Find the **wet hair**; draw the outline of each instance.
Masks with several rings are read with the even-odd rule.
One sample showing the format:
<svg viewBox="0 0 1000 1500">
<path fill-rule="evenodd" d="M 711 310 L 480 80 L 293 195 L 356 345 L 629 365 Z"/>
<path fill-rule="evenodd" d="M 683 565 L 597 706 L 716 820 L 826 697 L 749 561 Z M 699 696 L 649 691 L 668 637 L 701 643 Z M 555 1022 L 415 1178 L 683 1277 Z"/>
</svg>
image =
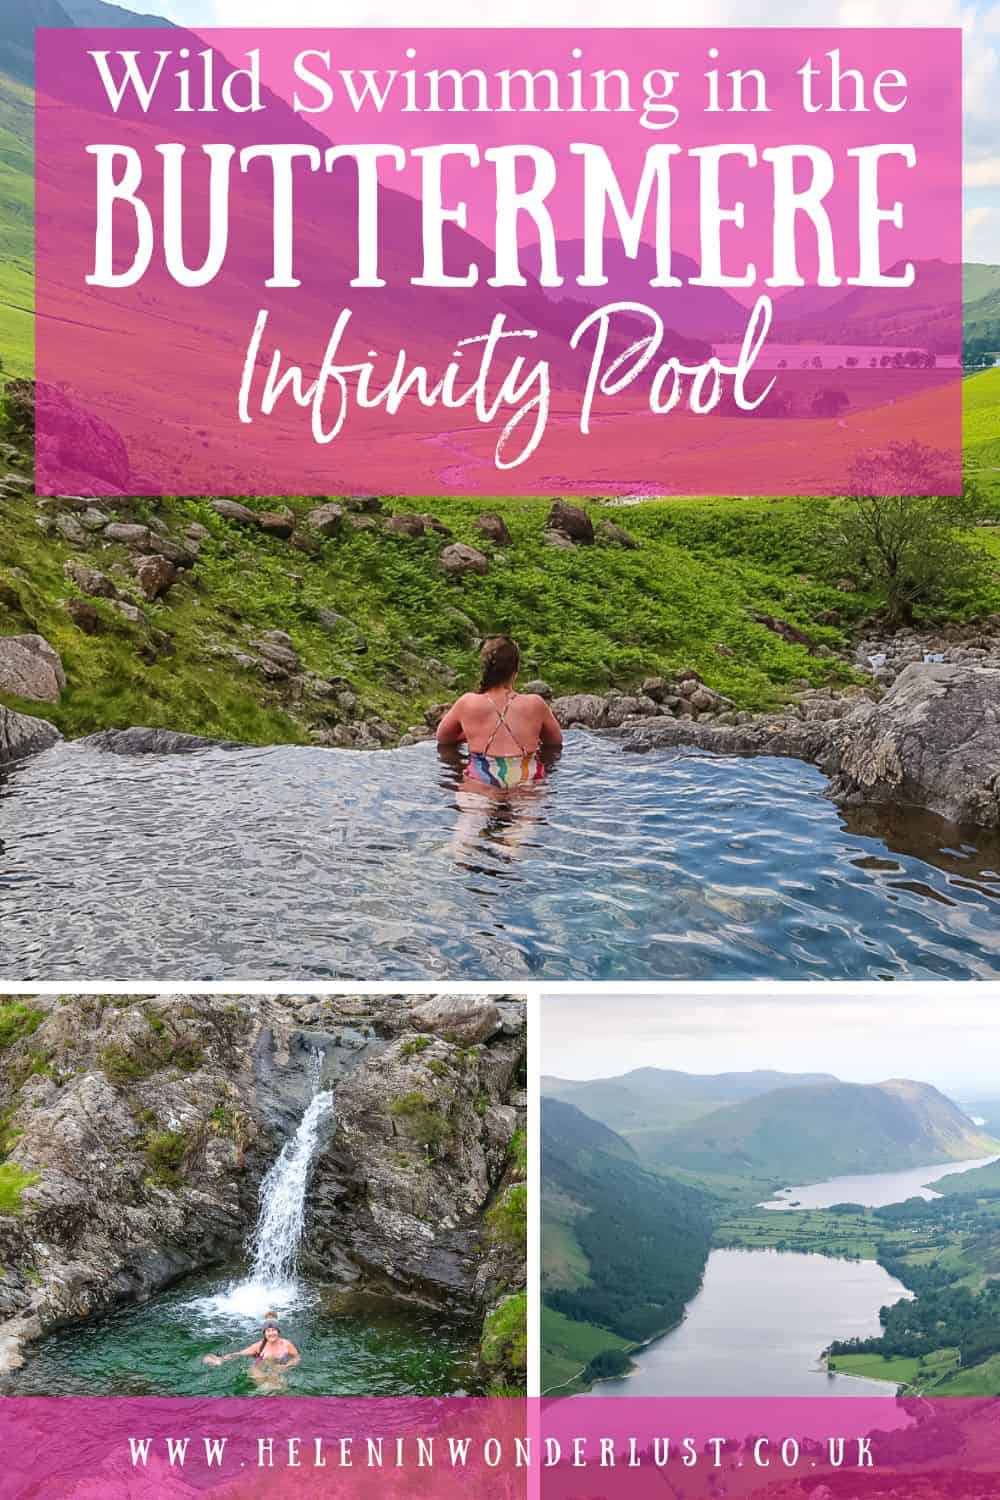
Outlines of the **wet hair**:
<svg viewBox="0 0 1000 1500">
<path fill-rule="evenodd" d="M 482 693 L 512 680 L 520 668 L 520 651 L 513 639 L 505 635 L 499 635 L 485 639 L 480 650 L 481 676 L 478 692 Z"/>
</svg>

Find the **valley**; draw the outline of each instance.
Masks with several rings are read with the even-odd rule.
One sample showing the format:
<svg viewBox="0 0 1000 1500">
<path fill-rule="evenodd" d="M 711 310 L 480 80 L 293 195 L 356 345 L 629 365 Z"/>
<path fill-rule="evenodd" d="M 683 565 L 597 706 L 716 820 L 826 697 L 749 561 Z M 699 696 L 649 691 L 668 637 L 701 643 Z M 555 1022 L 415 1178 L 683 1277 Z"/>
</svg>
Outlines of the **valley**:
<svg viewBox="0 0 1000 1500">
<path fill-rule="evenodd" d="M 908 1080 L 866 1085 L 844 1083 L 828 1074 L 737 1073 L 701 1076 L 645 1067 L 616 1078 L 574 1081 L 543 1077 L 543 1388 L 560 1394 L 596 1388 L 602 1395 L 870 1394 L 997 1394 L 1000 1388 L 1000 1141 L 987 1130 L 988 1104 L 974 1118 L 931 1084 Z M 662 1214 L 674 1241 L 645 1249 L 670 1293 L 637 1324 L 628 1267 L 638 1231 L 656 1236 Z M 598 1215 L 618 1238 L 617 1258 L 591 1254 Z"/>
</svg>

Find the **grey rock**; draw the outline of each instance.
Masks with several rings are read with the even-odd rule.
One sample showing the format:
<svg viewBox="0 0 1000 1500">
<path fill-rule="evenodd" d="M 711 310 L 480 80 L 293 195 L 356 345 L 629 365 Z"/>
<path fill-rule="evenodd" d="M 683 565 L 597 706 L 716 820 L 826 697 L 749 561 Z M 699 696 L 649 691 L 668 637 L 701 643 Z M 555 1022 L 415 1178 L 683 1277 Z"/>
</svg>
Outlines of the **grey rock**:
<svg viewBox="0 0 1000 1500">
<path fill-rule="evenodd" d="M 148 527 L 139 524 L 122 522 L 113 522 L 105 528 L 103 535 L 106 541 L 123 545 L 131 549 L 141 551 L 149 550 L 154 544 L 153 534 Z"/>
<path fill-rule="evenodd" d="M 339 503 L 343 508 L 345 512 L 361 513 L 371 516 L 382 513 L 384 508 L 382 498 L 375 496 L 348 496 L 340 498 Z"/>
<path fill-rule="evenodd" d="M 526 693 L 533 694 L 541 697 L 547 702 L 551 702 L 553 695 L 552 689 L 548 683 L 542 679 L 532 679 L 524 684 L 522 691 Z"/>
<path fill-rule="evenodd" d="M 440 555 L 439 564 L 444 571 L 454 576 L 462 576 L 469 573 L 483 575 L 489 572 L 490 565 L 487 557 L 477 549 L 463 543 L 452 543 L 445 547 Z"/>
<path fill-rule="evenodd" d="M 546 519 L 545 527 L 548 531 L 562 534 L 575 544 L 590 545 L 594 540 L 594 526 L 589 514 L 582 508 L 558 499 L 553 504 Z"/>
<path fill-rule="evenodd" d="M 44 637 L 34 634 L 23 635 L 0 637 L 0 691 L 18 697 L 39 702 L 58 703 L 67 681 L 59 655 Z"/>
<path fill-rule="evenodd" d="M 73 559 L 64 564 L 64 576 L 75 584 L 85 594 L 91 597 L 112 599 L 117 597 L 118 591 L 112 580 L 105 574 L 80 561 Z"/>
<path fill-rule="evenodd" d="M 238 502 L 226 499 L 215 499 L 210 502 L 211 506 L 215 513 L 225 520 L 233 524 L 256 528 L 258 524 L 258 513 Z"/>
<path fill-rule="evenodd" d="M 488 540 L 499 546 L 508 546 L 512 541 L 511 535 L 504 519 L 497 512 L 485 512 L 478 517 L 475 524 L 480 533 Z"/>
<path fill-rule="evenodd" d="M 87 601 L 74 598 L 64 601 L 64 608 L 74 623 L 83 633 L 91 636 L 99 633 L 101 626 L 101 617 L 96 607 Z"/>
<path fill-rule="evenodd" d="M 148 601 L 154 601 L 166 594 L 178 577 L 177 567 L 164 555 L 153 554 L 142 558 L 136 562 L 134 569 L 135 575 L 144 596 Z"/>
<path fill-rule="evenodd" d="M 119 599 L 111 602 L 111 608 L 130 624 L 139 625 L 143 623 L 145 618 L 141 609 L 128 601 Z"/>
<path fill-rule="evenodd" d="M 286 540 L 292 537 L 295 527 L 294 516 L 289 512 L 260 512 L 257 516 L 257 520 L 260 530 L 277 538 Z"/>
<path fill-rule="evenodd" d="M 412 1025 L 416 1031 L 441 1035 L 463 1047 L 485 1042 L 501 1030 L 501 1015 L 494 1001 L 486 996 L 439 996 L 418 1005 L 412 1013 Z"/>
<path fill-rule="evenodd" d="M 564 728 L 577 724 L 586 727 L 601 727 L 607 723 L 608 706 L 605 698 L 595 694 L 575 694 L 558 698 L 553 701 L 551 707 L 556 718 Z"/>
<path fill-rule="evenodd" d="M 315 508 L 309 512 L 306 518 L 306 525 L 316 532 L 321 536 L 327 537 L 335 535 L 342 527 L 344 516 L 344 508 L 340 505 L 329 503 Z"/>
<path fill-rule="evenodd" d="M 601 519 L 596 529 L 596 540 L 602 544 L 617 546 L 626 550 L 636 550 L 640 545 L 638 541 L 621 527 L 608 519 Z"/>
<path fill-rule="evenodd" d="M 235 742 L 218 740 L 163 729 L 136 726 L 128 729 L 103 731 L 87 736 L 75 742 L 108 753 L 124 755 L 171 755 L 190 754 L 212 749 L 230 749 L 243 748 Z"/>
<path fill-rule="evenodd" d="M 54 523 L 56 529 L 63 537 L 67 541 L 74 545 L 82 546 L 87 544 L 88 538 L 87 532 L 76 517 L 68 513 L 56 515 Z"/>
<path fill-rule="evenodd" d="M 388 534 L 414 539 L 423 537 L 428 529 L 424 518 L 419 515 L 405 512 L 392 515 L 386 519 L 383 525 L 383 530 Z"/>
<path fill-rule="evenodd" d="M 0 764 L 9 764 L 45 750 L 60 741 L 62 737 L 59 731 L 48 721 L 15 712 L 0 705 Z"/>
</svg>

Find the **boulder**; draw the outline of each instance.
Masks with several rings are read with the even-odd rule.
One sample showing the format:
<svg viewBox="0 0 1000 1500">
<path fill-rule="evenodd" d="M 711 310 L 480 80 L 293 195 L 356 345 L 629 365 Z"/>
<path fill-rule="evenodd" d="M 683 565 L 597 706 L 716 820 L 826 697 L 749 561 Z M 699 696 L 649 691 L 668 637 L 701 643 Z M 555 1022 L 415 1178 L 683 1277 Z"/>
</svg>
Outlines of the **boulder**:
<svg viewBox="0 0 1000 1500">
<path fill-rule="evenodd" d="M 384 522 L 383 529 L 387 534 L 414 539 L 423 537 L 426 533 L 427 527 L 423 517 L 412 513 L 399 513 L 391 516 Z"/>
<path fill-rule="evenodd" d="M 131 602 L 124 600 L 115 600 L 111 602 L 111 606 L 123 619 L 132 624 L 138 625 L 143 623 L 144 617 L 142 610 Z"/>
<path fill-rule="evenodd" d="M 547 702 L 551 702 L 553 696 L 552 689 L 548 683 L 542 679 L 532 679 L 524 684 L 522 690 L 524 693 L 537 695 L 541 697 Z"/>
<path fill-rule="evenodd" d="M 951 821 L 1000 828 L 1000 669 L 964 664 L 912 664 L 905 667 L 883 699 L 875 705 L 865 704 L 838 722 L 838 765 L 830 790 L 836 801 L 844 803 L 903 803 L 923 807 Z"/>
<path fill-rule="evenodd" d="M 455 576 L 462 576 L 470 573 L 480 575 L 487 574 L 490 566 L 488 558 L 481 552 L 472 546 L 462 543 L 452 543 L 444 548 L 439 559 L 440 567 L 446 572 Z"/>
<path fill-rule="evenodd" d="M 588 513 L 582 508 L 557 499 L 553 504 L 546 519 L 546 530 L 560 534 L 568 538 L 572 543 L 587 545 L 593 543 L 595 534 L 593 523 Z"/>
<path fill-rule="evenodd" d="M 603 519 L 598 524 L 596 531 L 596 540 L 606 545 L 614 545 L 626 550 L 636 550 L 639 546 L 638 541 L 621 527 L 608 519 Z"/>
<path fill-rule="evenodd" d="M 501 1030 L 501 1015 L 494 1001 L 486 996 L 437 996 L 417 1006 L 412 1013 L 411 1024 L 416 1031 L 440 1035 L 462 1047 L 486 1042 Z"/>
<path fill-rule="evenodd" d="M 54 524 L 56 529 L 66 541 L 73 545 L 82 546 L 86 545 L 88 541 L 88 535 L 82 524 L 73 514 L 64 513 L 56 516 Z"/>
<path fill-rule="evenodd" d="M 128 456 L 122 437 L 110 424 L 86 410 L 56 386 L 38 383 L 34 389 L 35 404 L 44 408 L 44 437 L 40 438 L 36 427 L 36 465 L 45 471 L 50 480 L 57 475 L 60 485 L 65 489 L 82 494 L 105 487 L 124 493 L 128 490 L 130 471 Z M 82 483 L 77 483 L 77 477 L 85 477 Z"/>
<path fill-rule="evenodd" d="M 512 539 L 508 528 L 503 518 L 497 512 L 485 512 L 478 517 L 475 524 L 480 533 L 488 540 L 499 546 L 505 546 L 510 544 Z"/>
<path fill-rule="evenodd" d="M 262 531 L 279 539 L 287 540 L 292 537 L 295 526 L 294 516 L 289 512 L 261 512 L 256 516 L 259 527 Z"/>
<path fill-rule="evenodd" d="M 374 496 L 347 496 L 341 498 L 339 502 L 345 512 L 362 513 L 369 515 L 377 515 L 383 511 L 383 503 L 380 497 Z"/>
<path fill-rule="evenodd" d="M 563 727 L 579 724 L 585 727 L 599 727 L 605 724 L 607 716 L 607 701 L 597 694 L 574 694 L 555 699 L 551 705 L 553 714 Z"/>
<path fill-rule="evenodd" d="M 148 550 L 154 545 L 154 535 L 147 526 L 133 523 L 113 522 L 105 528 L 103 534 L 106 541 L 126 546 L 131 550 L 144 551 Z"/>
<path fill-rule="evenodd" d="M 101 625 L 101 618 L 98 611 L 94 605 L 85 600 L 77 599 L 70 599 L 64 602 L 64 608 L 77 628 L 87 635 L 95 635 L 99 633 Z"/>
<path fill-rule="evenodd" d="M 344 517 L 344 510 L 341 505 L 330 503 L 315 508 L 306 515 L 306 525 L 321 536 L 327 537 L 335 535 L 341 528 Z"/>
<path fill-rule="evenodd" d="M 152 602 L 165 594 L 178 578 L 178 571 L 174 564 L 165 556 L 154 554 L 142 558 L 135 563 L 134 572 L 144 597 Z"/>
<path fill-rule="evenodd" d="M 8 764 L 45 750 L 62 739 L 60 732 L 48 721 L 15 712 L 0 705 L 0 764 Z"/>
<path fill-rule="evenodd" d="M 64 576 L 76 585 L 83 593 L 91 597 L 113 599 L 118 596 L 118 591 L 112 580 L 105 574 L 76 559 L 67 561 L 63 568 Z"/>
<path fill-rule="evenodd" d="M 60 657 L 48 641 L 35 633 L 16 636 L 0 637 L 0 692 L 33 701 L 57 703 L 67 682 Z"/>
<path fill-rule="evenodd" d="M 211 749 L 242 749 L 236 742 L 217 740 L 164 729 L 138 726 L 123 730 L 106 730 L 84 737 L 77 743 L 108 753 L 126 755 L 152 754 L 160 755 L 189 754 Z"/>
<path fill-rule="evenodd" d="M 231 523 L 256 528 L 258 524 L 258 513 L 238 502 L 226 499 L 215 499 L 210 502 L 212 510 L 222 518 Z"/>
</svg>

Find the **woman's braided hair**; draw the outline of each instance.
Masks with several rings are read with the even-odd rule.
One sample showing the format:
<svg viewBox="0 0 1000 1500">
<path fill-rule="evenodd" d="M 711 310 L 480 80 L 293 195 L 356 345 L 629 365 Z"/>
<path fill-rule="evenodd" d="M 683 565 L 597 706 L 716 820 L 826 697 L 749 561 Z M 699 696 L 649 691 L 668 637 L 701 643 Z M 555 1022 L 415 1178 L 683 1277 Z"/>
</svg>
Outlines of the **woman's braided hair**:
<svg viewBox="0 0 1000 1500">
<path fill-rule="evenodd" d="M 520 665 L 520 652 L 516 643 L 507 635 L 499 635 L 485 639 L 480 650 L 481 676 L 478 692 L 483 693 L 494 687 L 510 682 L 516 674 Z"/>
</svg>

